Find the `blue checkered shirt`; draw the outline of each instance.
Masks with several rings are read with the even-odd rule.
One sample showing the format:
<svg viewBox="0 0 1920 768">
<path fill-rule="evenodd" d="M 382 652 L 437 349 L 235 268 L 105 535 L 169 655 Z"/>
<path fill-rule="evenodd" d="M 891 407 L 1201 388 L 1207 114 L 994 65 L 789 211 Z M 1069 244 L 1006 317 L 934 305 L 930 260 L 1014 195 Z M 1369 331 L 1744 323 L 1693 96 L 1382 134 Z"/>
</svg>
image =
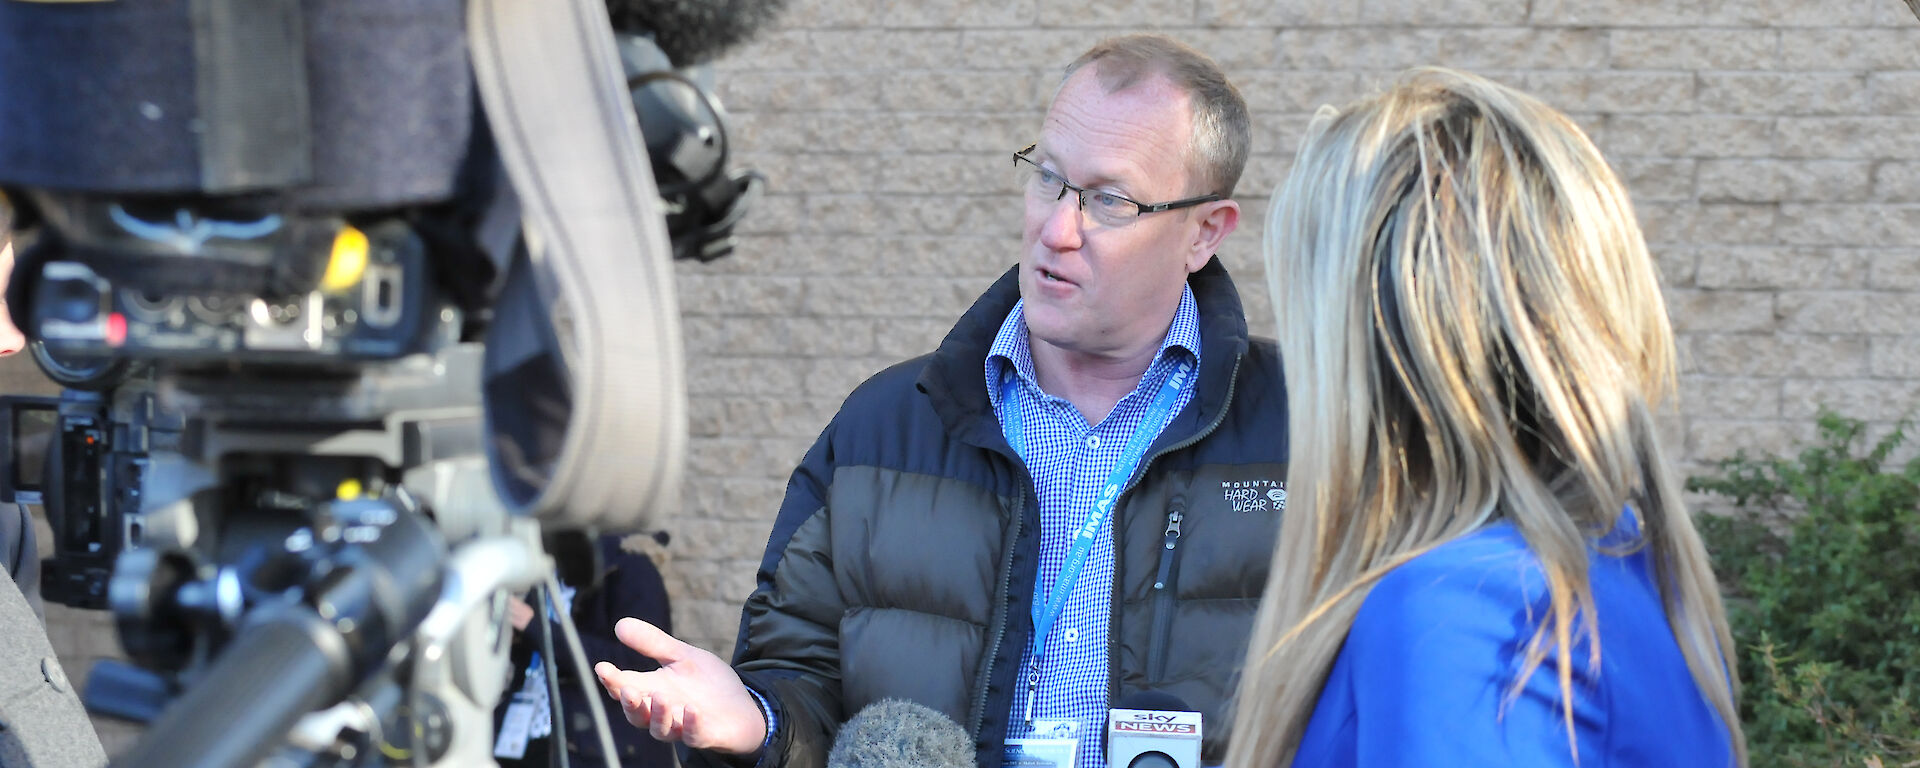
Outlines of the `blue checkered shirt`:
<svg viewBox="0 0 1920 768">
<path fill-rule="evenodd" d="M 1095 497 L 1110 477 L 1152 400 L 1181 355 L 1191 355 L 1197 369 L 1200 346 L 1197 306 L 1190 288 L 1185 290 L 1167 335 L 1139 384 L 1098 425 L 1089 425 L 1072 403 L 1043 392 L 1035 376 L 1022 301 L 1008 315 L 991 346 L 985 366 L 987 388 L 997 416 L 1005 418 L 1001 387 L 1005 377 L 1018 375 L 1026 465 L 1035 483 L 1041 520 L 1041 537 L 1035 602 L 1044 602 L 1062 568 L 1076 530 L 1092 511 Z M 1048 636 L 1039 666 L 1041 676 L 1033 715 L 1035 719 L 1076 719 L 1082 723 L 1078 768 L 1104 768 L 1105 760 L 1100 748 L 1108 704 L 1108 639 L 1115 562 L 1111 519 L 1103 527 L 1057 621 Z M 1030 647 L 1024 654 L 1007 735 L 1026 737 L 1027 681 L 1035 663 Z M 1190 376 L 1170 412 L 1176 414 L 1193 398 L 1195 376 Z"/>
</svg>

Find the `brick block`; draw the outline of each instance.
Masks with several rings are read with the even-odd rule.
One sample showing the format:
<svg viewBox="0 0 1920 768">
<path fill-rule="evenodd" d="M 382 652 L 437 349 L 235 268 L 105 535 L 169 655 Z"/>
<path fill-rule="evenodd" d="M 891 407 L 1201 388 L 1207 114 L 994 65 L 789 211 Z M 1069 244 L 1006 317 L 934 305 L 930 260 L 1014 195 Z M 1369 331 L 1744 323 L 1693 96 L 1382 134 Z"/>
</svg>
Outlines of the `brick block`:
<svg viewBox="0 0 1920 768">
<path fill-rule="evenodd" d="M 1684 202 L 1639 201 L 1636 205 L 1636 218 L 1649 245 L 1657 250 L 1667 246 L 1677 246 L 1693 243 L 1692 233 L 1697 213 L 1697 205 Z"/>
<path fill-rule="evenodd" d="M 1870 261 L 1861 251 L 1843 248 L 1762 246 L 1758 247 L 1719 247 L 1702 249 L 1696 283 L 1702 288 L 1750 290 L 1761 289 L 1837 289 L 1866 287 Z"/>
<path fill-rule="evenodd" d="M 1861 376 L 1868 373 L 1870 356 L 1868 337 L 1855 335 L 1738 334 L 1701 333 L 1694 335 L 1691 372 L 1716 377 L 1760 376 L 1776 382 L 1781 377 L 1842 377 Z"/>
<path fill-rule="evenodd" d="M 723 82 L 738 72 L 765 70 L 793 70 L 805 66 L 817 66 L 817 59 L 813 54 L 808 30 L 776 27 L 762 32 L 746 43 L 727 52 L 713 62 L 718 81 Z"/>
<path fill-rule="evenodd" d="M 1772 70 L 1779 58 L 1781 31 L 1759 29 L 1662 29 L 1628 28 L 1609 30 L 1607 34 L 1610 67 L 1617 69 L 1684 70 Z M 1818 69 L 1826 67 L 1799 67 L 1805 69 Z"/>
<path fill-rule="evenodd" d="M 1681 381 L 1681 404 L 1688 414 L 1701 419 L 1763 419 L 1777 417 L 1780 406 L 1780 384 L 1778 380 L 1737 377 L 1703 376 L 1684 376 Z"/>
<path fill-rule="evenodd" d="M 1020 234 L 1024 208 L 1022 198 L 1010 195 L 963 196 L 955 195 L 889 195 L 868 200 L 868 212 L 876 218 L 874 233 L 883 226 L 890 230 L 932 235 Z"/>
<path fill-rule="evenodd" d="M 1920 202 L 1920 163 L 1887 161 L 1875 164 L 1873 175 L 1873 197 L 1878 200 L 1889 202 Z"/>
<path fill-rule="evenodd" d="M 1485 26 L 1518 25 L 1526 23 L 1530 2 L 1526 0 L 1372 0 L 1361 4 L 1359 23 L 1370 25 L 1423 26 Z"/>
<path fill-rule="evenodd" d="M 1912 130 L 1912 120 L 1908 118 L 1884 117 L 1783 117 L 1778 120 L 1778 156 L 1785 158 L 1876 159 L 1920 159 L 1920 133 Z"/>
<path fill-rule="evenodd" d="M 677 293 L 683 316 L 739 316 L 743 315 L 788 316 L 799 312 L 803 301 L 803 282 L 797 278 L 750 275 L 738 276 L 678 273 L 676 277 Z"/>
<path fill-rule="evenodd" d="M 938 346 L 952 326 L 954 318 L 901 318 L 889 320 L 878 332 L 876 355 L 905 359 L 930 352 Z"/>
<path fill-rule="evenodd" d="M 1872 338 L 1870 344 L 1871 373 L 1874 377 L 1920 379 L 1920 335 L 1882 336 Z"/>
<path fill-rule="evenodd" d="M 859 25 L 847 28 L 812 29 L 807 31 L 807 45 L 805 58 L 768 69 L 797 70 L 884 72 L 906 69 L 940 68 L 953 66 L 961 49 L 961 32 L 949 29 L 892 29 Z"/>
<path fill-rule="evenodd" d="M 724 600 L 702 599 L 676 600 L 673 609 L 674 622 L 680 639 L 715 654 L 724 660 L 733 656 L 744 595 L 740 600 Z"/>
<path fill-rule="evenodd" d="M 994 27 L 962 30 L 959 65 L 969 69 L 992 70 L 1011 68 L 1028 69 L 1052 74 L 1051 80 L 1056 86 L 1065 67 L 1098 40 L 1098 35 L 1077 29 Z"/>
<path fill-rule="evenodd" d="M 880 106 L 889 110 L 947 112 L 984 111 L 1024 107 L 1027 94 L 1032 92 L 1034 76 L 1023 72 L 997 72 L 987 78 L 977 72 L 962 70 L 896 72 L 877 79 Z"/>
<path fill-rule="evenodd" d="M 965 0 L 928 0 L 914 3 L 890 2 L 883 3 L 879 13 L 867 17 L 866 23 L 871 24 L 877 19 L 879 25 L 889 27 L 956 28 L 1034 25 L 1038 23 L 1038 3 L 1033 0 L 987 0 L 980 2 Z"/>
<path fill-rule="evenodd" d="M 1699 73 L 1699 107 L 1702 111 L 1743 114 L 1834 115 L 1862 113 L 1868 105 L 1866 77 L 1862 75 L 1847 73 L 1826 74 L 1805 72 L 1778 73 L 1722 72 Z"/>
<path fill-rule="evenodd" d="M 1920 72 L 1875 72 L 1866 76 L 1870 112 L 1877 115 L 1910 115 L 1920 111 Z"/>
<path fill-rule="evenodd" d="M 1691 73 L 1602 71 L 1598 72 L 1573 72 L 1547 71 L 1528 74 L 1524 80 L 1524 88 L 1552 106 L 1563 111 L 1581 111 L 1611 113 L 1667 113 L 1692 111 L 1694 103 L 1694 77 Z"/>
<path fill-rule="evenodd" d="M 1912 416 L 1920 409 L 1920 381 L 1897 379 L 1803 379 L 1783 382 L 1782 399 L 1782 417 L 1811 423 L 1824 407 L 1850 417 L 1868 420 L 1892 421 Z"/>
<path fill-rule="evenodd" d="M 1868 204 L 1782 204 L 1780 208 L 1779 225 L 1776 233 L 1782 243 L 1816 245 L 1897 246 L 1920 243 L 1920 207 L 1908 205 Z"/>
<path fill-rule="evenodd" d="M 1436 63 L 1476 71 L 1487 69 L 1531 70 L 1536 69 L 1595 69 L 1604 67 L 1608 56 L 1608 37 L 1605 31 L 1592 29 L 1530 28 L 1526 27 L 1443 29 L 1438 42 L 1439 52 Z"/>
<path fill-rule="evenodd" d="M 1575 27 L 1686 27 L 1705 26 L 1712 4 L 1703 0 L 1537 0 L 1531 7 L 1529 21 L 1533 26 L 1546 27 L 1568 26 Z"/>
<path fill-rule="evenodd" d="M 1196 21 L 1204 25 L 1230 27 L 1271 26 L 1287 27 L 1344 25 L 1358 22 L 1362 3 L 1329 3 L 1316 0 L 1196 0 Z"/>
<path fill-rule="evenodd" d="M 745 71 L 732 73 L 716 80 L 716 90 L 723 103 L 742 110 L 765 111 L 819 111 L 824 110 L 871 111 L 880 106 L 878 97 L 883 83 L 891 85 L 892 80 L 875 73 L 839 71 Z"/>
<path fill-rule="evenodd" d="M 1178 27 L 1194 21 L 1195 5 L 1188 0 L 1116 0 L 1108 3 L 1091 3 L 1077 7 L 1073 13 L 1049 14 L 1046 22 L 1051 26 L 1093 28 L 1164 27 Z"/>
<path fill-rule="evenodd" d="M 1266 217 L 1268 200 L 1281 182 L 1286 178 L 1292 167 L 1293 154 L 1259 154 L 1251 157 L 1238 185 L 1235 197 L 1242 205 L 1240 231 L 1244 231 Z"/>
<path fill-rule="evenodd" d="M 1239 29 L 1231 28 L 1202 28 L 1198 29 L 1168 29 L 1167 33 L 1205 53 L 1227 72 L 1230 80 L 1238 85 L 1240 73 L 1272 67 L 1278 52 L 1278 31 L 1268 28 Z"/>
<path fill-rule="evenodd" d="M 906 193 L 926 195 L 971 195 L 996 194 L 1010 197 L 1022 193 L 1009 150 L 996 153 L 906 154 L 891 156 L 876 164 L 871 173 L 865 180 L 870 190 L 886 194 Z"/>
<path fill-rule="evenodd" d="M 786 480 L 772 477 L 702 478 L 687 483 L 684 492 L 687 502 L 686 509 L 673 523 L 674 547 L 680 551 L 679 557 L 687 560 L 758 557 L 785 492 Z"/>
<path fill-rule="evenodd" d="M 1732 457 L 1741 452 L 1751 456 L 1787 454 L 1813 437 L 1811 420 L 1798 421 L 1748 420 L 1691 418 L 1687 426 L 1686 449 L 1688 457 L 1696 461 L 1714 461 Z"/>
<path fill-rule="evenodd" d="M 736 149 L 745 152 L 758 151 L 792 153 L 817 152 L 863 153 L 896 146 L 901 127 L 900 117 L 885 113 L 855 112 L 800 112 L 750 111 L 742 109 L 732 113 L 729 120 L 729 136 L 737 142 Z M 954 121 L 950 116 L 939 116 L 942 120 Z"/>
<path fill-rule="evenodd" d="M 1837 28 L 1870 27 L 1877 23 L 1876 3 L 1861 3 L 1848 0 L 1755 0 L 1755 2 L 1722 5 L 1722 18 L 1728 21 L 1738 21 L 1782 28 Z M 1747 6 L 1743 9 L 1735 9 L 1730 6 Z"/>
<path fill-rule="evenodd" d="M 874 353 L 875 326 L 881 321 L 867 318 L 841 318 L 750 316 L 746 317 L 689 317 L 683 325 L 688 349 L 697 349 L 714 356 L 820 356 L 865 355 Z"/>
<path fill-rule="evenodd" d="M 1916 36 L 1912 29 L 1883 29 L 1815 28 L 1782 31 L 1780 38 L 1780 68 L 1784 70 L 1828 71 L 1843 70 L 1887 70 L 1920 69 L 1920 46 L 1915 46 Z"/>
<path fill-rule="evenodd" d="M 839 401 L 819 398 L 809 399 L 796 396 L 765 398 L 741 397 L 707 397 L 697 394 L 691 398 L 695 436 L 762 437 L 797 437 L 811 439 L 829 422 L 839 407 Z"/>
<path fill-rule="evenodd" d="M 1773 118 L 1724 115 L 1651 115 L 1622 114 L 1611 116 L 1606 125 L 1602 147 L 1608 157 L 1644 156 L 1691 157 L 1770 157 L 1775 155 L 1775 131 Z"/>
<path fill-rule="evenodd" d="M 1693 208 L 1692 239 L 1702 244 L 1767 244 L 1775 241 L 1778 217 L 1778 211 L 1774 205 L 1731 203 L 1724 204 L 1706 203 Z"/>
<path fill-rule="evenodd" d="M 689 391 L 706 395 L 729 396 L 786 396 L 800 391 L 803 374 L 807 367 L 805 361 L 798 359 L 729 357 L 723 358 L 688 355 L 687 362 L 687 384 Z"/>
<path fill-rule="evenodd" d="M 1780 201 L 1825 203 L 1866 200 L 1871 195 L 1873 165 L 1863 161 L 1783 161 L 1741 159 L 1701 161 L 1699 171 L 1699 198 L 1704 202 L 1775 202 Z"/>
<path fill-rule="evenodd" d="M 1776 328 L 1774 294 L 1766 292 L 1720 291 L 1689 289 L 1676 289 L 1665 292 L 1674 330 L 1678 332 L 1713 332 L 1772 331 Z"/>
<path fill-rule="evenodd" d="M 1616 172 L 1627 187 L 1633 199 L 1639 201 L 1680 201 L 1693 199 L 1696 162 L 1689 159 L 1657 158 L 1636 158 L 1623 158 L 1613 163 Z"/>
<path fill-rule="evenodd" d="M 1037 108 L 1029 111 L 983 113 L 963 116 L 920 114 L 898 116 L 890 126 L 890 131 L 868 147 L 890 147 L 908 153 L 935 152 L 1011 152 L 1033 142 L 1040 128 L 1043 111 Z"/>
<path fill-rule="evenodd" d="M 1909 245 L 1896 249 L 1872 254 L 1869 281 L 1869 287 L 1879 290 L 1902 291 L 1920 291 L 1920 251 Z"/>
<path fill-rule="evenodd" d="M 876 373 L 900 361 L 890 358 L 871 357 L 834 360 L 815 360 L 807 362 L 801 391 L 811 397 L 846 397 L 853 389 Z"/>
<path fill-rule="evenodd" d="M 832 2 L 804 3 L 791 3 L 779 20 L 780 27 L 791 29 L 864 27 L 872 25 L 874 19 L 879 18 L 884 7 L 892 5 L 881 0 L 836 0 Z"/>
<path fill-rule="evenodd" d="M 904 280 L 844 275 L 808 279 L 806 312 L 817 316 L 957 318 L 975 299 L 980 289 L 977 280 L 926 278 Z"/>
<path fill-rule="evenodd" d="M 786 438 L 705 437 L 690 440 L 687 461 L 687 470 L 690 475 L 712 482 L 744 477 L 760 477 L 784 480 L 801 460 L 811 440 Z"/>
<path fill-rule="evenodd" d="M 1695 285 L 1700 258 L 1699 249 L 1675 246 L 1663 246 L 1649 248 L 1654 261 L 1660 284 L 1664 289 L 1691 287 Z"/>
<path fill-rule="evenodd" d="M 1320 70 L 1382 70 L 1393 71 L 1429 63 L 1438 56 L 1440 33 L 1434 30 L 1420 29 L 1340 28 L 1309 29 L 1290 28 L 1281 31 L 1278 42 L 1278 64 L 1283 69 Z"/>
<path fill-rule="evenodd" d="M 743 236 L 784 236 L 799 233 L 805 222 L 805 199 L 802 195 L 790 193 L 771 193 L 765 196 L 756 204 L 752 215 L 746 217 L 736 229 L 736 233 Z"/>
<path fill-rule="evenodd" d="M 703 561 L 677 564 L 673 578 L 685 593 L 732 600 L 736 606 L 744 602 L 754 589 L 757 563 L 749 561 Z"/>
<path fill-rule="evenodd" d="M 965 41 L 965 29 L 938 28 L 934 29 L 887 29 L 883 31 L 882 47 L 858 49 L 847 54 L 859 56 L 864 68 L 887 72 L 915 69 L 951 69 L 961 60 Z"/>
<path fill-rule="evenodd" d="M 975 294 L 983 291 L 1018 258 L 1020 246 L 1019 236 L 968 237 L 908 235 L 864 240 L 853 249 L 856 254 L 852 261 L 866 267 L 858 273 L 873 277 L 934 277 L 959 280 L 971 286 Z M 843 268 L 822 271 L 845 273 L 849 271 Z"/>
<path fill-rule="evenodd" d="M 1920 317 L 1920 294 L 1855 291 L 1786 291 L 1779 294 L 1777 300 L 1781 328 L 1786 331 L 1806 333 L 1904 335 L 1914 332 L 1914 317 Z"/>
<path fill-rule="evenodd" d="M 1270 120 L 1269 113 L 1286 113 L 1290 119 L 1299 113 L 1311 113 L 1322 106 L 1349 104 L 1367 93 L 1359 76 L 1349 71 L 1284 71 L 1280 69 L 1254 69 L 1234 78 L 1249 110 L 1254 111 L 1256 127 Z"/>
</svg>

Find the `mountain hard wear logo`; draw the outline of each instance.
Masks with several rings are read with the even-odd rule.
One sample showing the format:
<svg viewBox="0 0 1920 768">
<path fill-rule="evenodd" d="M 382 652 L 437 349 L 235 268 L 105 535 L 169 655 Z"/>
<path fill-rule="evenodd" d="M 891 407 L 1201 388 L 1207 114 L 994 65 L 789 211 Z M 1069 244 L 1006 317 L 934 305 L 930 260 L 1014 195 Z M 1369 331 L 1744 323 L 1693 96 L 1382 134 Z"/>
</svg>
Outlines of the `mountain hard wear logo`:
<svg viewBox="0 0 1920 768">
<path fill-rule="evenodd" d="M 1224 499 L 1232 506 L 1234 511 L 1243 513 L 1269 511 L 1277 512 L 1284 511 L 1287 493 L 1284 482 L 1271 480 L 1251 480 L 1249 481 L 1221 481 L 1221 487 Z"/>
</svg>

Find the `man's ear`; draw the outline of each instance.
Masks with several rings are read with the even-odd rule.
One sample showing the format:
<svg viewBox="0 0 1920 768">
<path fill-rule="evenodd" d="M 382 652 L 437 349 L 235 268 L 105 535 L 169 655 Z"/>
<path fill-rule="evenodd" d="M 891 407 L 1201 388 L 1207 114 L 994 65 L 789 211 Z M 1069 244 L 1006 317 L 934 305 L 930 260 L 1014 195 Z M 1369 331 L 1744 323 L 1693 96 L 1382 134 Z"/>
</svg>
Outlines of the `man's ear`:
<svg viewBox="0 0 1920 768">
<path fill-rule="evenodd" d="M 1237 201 L 1229 199 L 1205 204 L 1200 208 L 1196 227 L 1187 258 L 1188 273 L 1196 272 L 1206 265 L 1219 248 L 1222 241 L 1237 228 L 1241 210 Z"/>
</svg>

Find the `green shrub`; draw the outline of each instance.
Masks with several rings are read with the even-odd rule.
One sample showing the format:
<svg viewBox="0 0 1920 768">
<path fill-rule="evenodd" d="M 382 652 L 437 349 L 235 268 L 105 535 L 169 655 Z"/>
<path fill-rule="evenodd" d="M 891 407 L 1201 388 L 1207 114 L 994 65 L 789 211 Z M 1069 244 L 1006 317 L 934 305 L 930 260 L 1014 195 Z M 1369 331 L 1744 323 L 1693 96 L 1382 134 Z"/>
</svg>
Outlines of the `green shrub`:
<svg viewBox="0 0 1920 768">
<path fill-rule="evenodd" d="M 1817 443 L 1791 459 L 1737 457 L 1719 462 L 1717 474 L 1689 479 L 1687 488 L 1727 497 L 1737 509 L 1731 515 L 1702 515 L 1699 522 L 1727 596 L 1744 690 L 1741 708 L 1754 768 L 1829 766 L 1920 766 L 1920 459 L 1891 467 L 1888 460 L 1909 427 L 1905 423 L 1862 454 L 1864 423 L 1822 412 Z"/>
</svg>

